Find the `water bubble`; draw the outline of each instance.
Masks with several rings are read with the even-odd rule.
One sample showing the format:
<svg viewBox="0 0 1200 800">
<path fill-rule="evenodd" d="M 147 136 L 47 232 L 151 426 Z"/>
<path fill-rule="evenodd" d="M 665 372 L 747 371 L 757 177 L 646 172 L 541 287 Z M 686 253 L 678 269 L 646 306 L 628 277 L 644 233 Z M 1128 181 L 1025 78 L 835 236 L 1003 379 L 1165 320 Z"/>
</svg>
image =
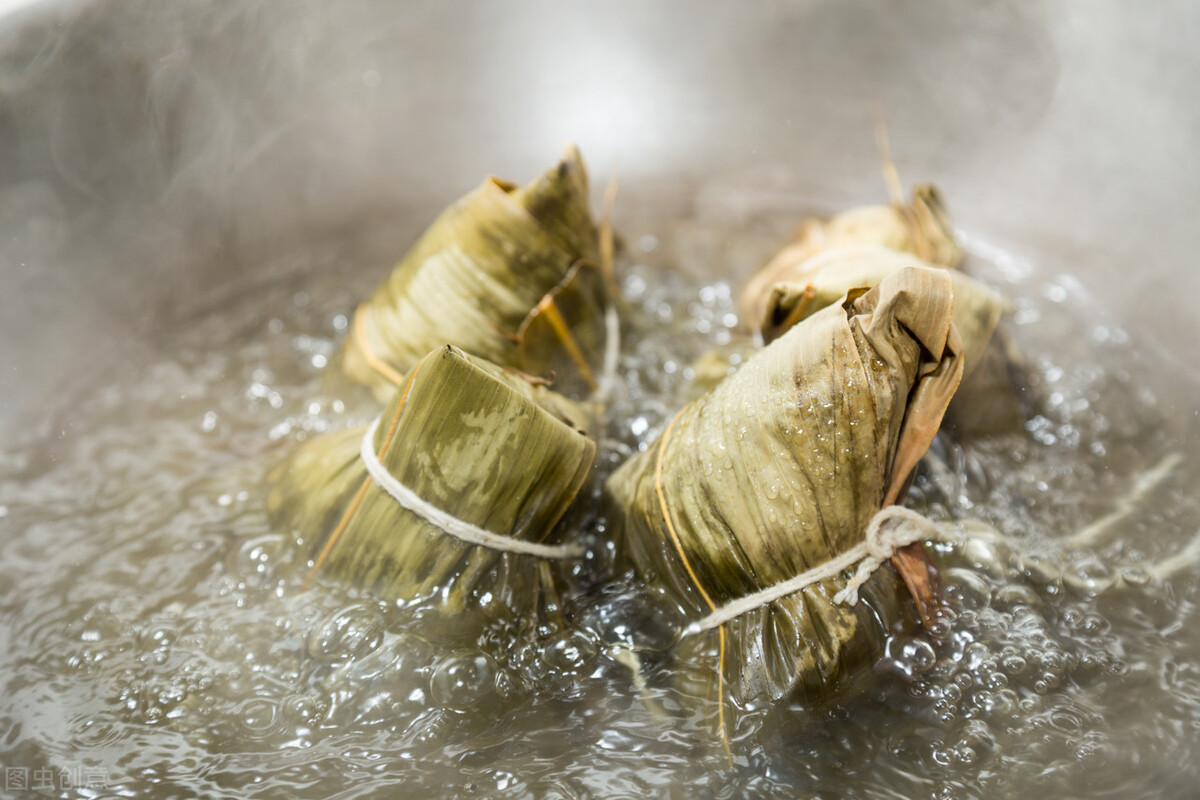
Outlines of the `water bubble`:
<svg viewBox="0 0 1200 800">
<path fill-rule="evenodd" d="M 980 720 L 971 720 L 966 723 L 956 745 L 956 751 L 960 748 L 969 748 L 975 758 L 985 758 L 994 752 L 996 745 L 996 740 L 987 723 Z M 996 705 L 993 698 L 992 707 Z"/>
<path fill-rule="evenodd" d="M 1041 585 L 1046 586 L 1057 584 L 1061 578 L 1061 567 L 1051 557 L 1038 553 L 1028 553 L 1020 558 L 1020 568 L 1023 574 L 1031 580 Z"/>
<path fill-rule="evenodd" d="M 1061 685 L 1061 679 L 1055 672 L 1046 672 L 1037 679 L 1034 683 L 1034 691 L 1041 696 L 1047 694 Z"/>
<path fill-rule="evenodd" d="M 943 574 L 948 595 L 957 601 L 963 608 L 979 609 L 988 607 L 991 601 L 991 589 L 986 581 L 973 572 L 959 568 L 946 569 Z"/>
<path fill-rule="evenodd" d="M 995 595 L 995 604 L 997 608 L 1006 611 L 1012 611 L 1019 608 L 1035 608 L 1041 605 L 1041 599 L 1030 587 L 1018 584 L 1009 584 L 999 589 Z"/>
<path fill-rule="evenodd" d="M 978 671 L 983 664 L 988 660 L 989 652 L 987 646 L 980 642 L 972 642 L 965 647 L 963 651 L 962 660 L 969 671 Z"/>
<path fill-rule="evenodd" d="M 996 543 L 991 542 L 976 538 L 968 538 L 962 546 L 960 551 L 962 556 L 973 569 L 984 572 L 996 578 L 1003 577 L 1007 572 L 1006 567 L 1007 553 Z"/>
<path fill-rule="evenodd" d="M 1011 654 L 1002 658 L 1000 664 L 1002 670 L 1009 676 L 1018 676 L 1025 672 L 1028 666 L 1027 662 L 1023 657 L 1018 654 Z"/>
<path fill-rule="evenodd" d="M 928 635 L 938 641 L 945 639 L 952 632 L 954 623 L 959 617 L 959 613 L 948 606 L 944 605 L 935 611 L 927 629 Z"/>
<path fill-rule="evenodd" d="M 311 694 L 295 694 L 286 697 L 281 706 L 281 716 L 294 725 L 314 725 L 321 721 L 328 708 L 326 702 Z"/>
<path fill-rule="evenodd" d="M 1041 664 L 1047 671 L 1056 675 L 1060 675 L 1065 674 L 1069 669 L 1075 657 L 1059 649 L 1045 651 L 1041 656 L 1039 660 Z"/>
<path fill-rule="evenodd" d="M 984 678 L 984 682 L 988 689 L 993 690 L 1003 689 L 1009 685 L 1009 677 L 1003 672 L 995 671 L 997 672 L 989 672 Z"/>
<path fill-rule="evenodd" d="M 178 634 L 174 626 L 169 623 L 157 622 L 144 629 L 139 636 L 139 641 L 144 650 L 167 649 L 176 639 Z"/>
<path fill-rule="evenodd" d="M 931 756 L 934 762 L 942 766 L 949 766 L 955 761 L 953 749 L 944 746 L 942 743 L 938 742 L 934 744 L 931 752 Z"/>
<path fill-rule="evenodd" d="M 963 764 L 968 765 L 975 763 L 977 759 L 977 754 L 974 748 L 964 745 L 960 745 L 954 748 L 954 755 L 957 761 Z"/>
<path fill-rule="evenodd" d="M 1080 654 L 1079 661 L 1079 669 L 1086 671 L 1102 671 L 1107 670 L 1111 663 L 1111 657 L 1106 651 L 1100 650 L 1088 650 Z"/>
<path fill-rule="evenodd" d="M 936 664 L 937 658 L 933 646 L 928 642 L 919 638 L 903 637 L 892 637 L 887 644 L 887 656 L 895 667 L 910 677 L 928 672 Z"/>
<path fill-rule="evenodd" d="M 572 674 L 587 671 L 591 663 L 593 663 L 598 651 L 594 642 L 588 637 L 581 633 L 576 632 L 554 642 L 545 649 L 544 656 L 547 664 L 560 673 Z"/>
<path fill-rule="evenodd" d="M 308 652 L 314 658 L 324 661 L 336 661 L 364 656 L 377 648 L 383 640 L 384 630 L 384 619 L 378 607 L 361 604 L 356 604 L 339 610 L 329 615 L 312 629 L 307 642 Z"/>
<path fill-rule="evenodd" d="M 979 712 L 978 716 L 985 716 L 991 719 L 999 717 L 1010 717 L 1016 714 L 1019 704 L 1017 695 L 1013 690 L 1006 688 L 993 689 L 995 690 L 977 692 L 973 699 Z M 976 751 L 981 749 L 976 745 Z"/>
<path fill-rule="evenodd" d="M 252 734 L 261 735 L 271 731 L 276 720 L 277 712 L 276 706 L 268 700 L 259 698 L 246 701 L 241 707 L 238 712 L 241 723 L 246 730 Z"/>
<path fill-rule="evenodd" d="M 282 538 L 279 534 L 267 534 L 262 536 L 254 537 L 243 542 L 236 552 L 234 560 L 234 567 L 240 576 L 264 576 L 268 575 L 269 566 L 273 555 L 278 551 Z"/>
<path fill-rule="evenodd" d="M 430 679 L 430 694 L 433 701 L 442 707 L 461 710 L 474 705 L 494 689 L 496 678 L 495 663 L 486 655 L 449 658 L 437 667 Z"/>
<path fill-rule="evenodd" d="M 1049 712 L 1048 721 L 1052 728 L 1065 733 L 1075 733 L 1083 730 L 1088 726 L 1088 722 L 1080 711 L 1069 707 L 1061 706 Z"/>
<path fill-rule="evenodd" d="M 1086 596 L 1095 596 L 1109 589 L 1115 581 L 1116 577 L 1110 568 L 1094 556 L 1085 556 L 1076 559 L 1069 564 L 1063 575 L 1064 584 L 1078 594 Z"/>
<path fill-rule="evenodd" d="M 1120 572 L 1120 579 L 1125 583 L 1131 586 L 1144 586 L 1149 584 L 1152 580 L 1152 575 L 1147 569 L 1139 565 L 1131 565 L 1123 568 Z"/>
<path fill-rule="evenodd" d="M 934 680 L 952 680 L 956 675 L 958 671 L 958 665 L 952 658 L 941 658 L 929 672 L 929 677 Z"/>
</svg>

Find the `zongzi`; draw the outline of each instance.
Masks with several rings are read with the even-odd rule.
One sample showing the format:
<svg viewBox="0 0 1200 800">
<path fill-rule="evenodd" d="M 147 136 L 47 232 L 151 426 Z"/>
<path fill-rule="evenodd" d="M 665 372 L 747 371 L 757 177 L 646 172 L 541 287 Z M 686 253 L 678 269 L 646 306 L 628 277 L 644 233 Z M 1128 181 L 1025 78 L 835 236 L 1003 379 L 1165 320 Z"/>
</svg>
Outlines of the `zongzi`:
<svg viewBox="0 0 1200 800">
<path fill-rule="evenodd" d="M 745 286 L 740 300 L 745 326 L 767 343 L 806 317 L 839 300 L 850 288 L 874 285 L 887 275 L 910 266 L 938 266 L 951 270 L 955 300 L 953 318 L 964 345 L 964 381 L 947 416 L 957 434 L 968 436 L 1021 431 L 1026 417 L 1020 354 L 998 323 L 1010 309 L 1007 299 L 956 268 L 963 259 L 937 191 L 932 186 L 917 186 L 910 206 L 896 201 L 888 206 L 873 206 L 845 212 L 828 221 L 806 220 L 797 240 L 781 249 Z M 898 181 L 893 194 L 899 196 Z"/>
<path fill-rule="evenodd" d="M 484 598 L 502 608 L 519 609 L 537 592 L 549 589 L 549 562 L 573 555 L 573 545 L 545 543 L 591 471 L 596 446 L 585 430 L 586 416 L 579 406 L 522 375 L 444 345 L 417 362 L 372 427 L 331 434 L 308 442 L 269 474 L 268 510 L 278 525 L 290 530 L 311 575 L 331 575 L 389 600 L 414 600 L 440 593 L 444 612 L 455 613 Z"/>
<path fill-rule="evenodd" d="M 930 266 L 911 254 L 880 246 L 866 245 L 827 250 L 797 265 L 794 274 L 771 288 L 758 324 L 765 341 L 770 342 L 801 320 L 837 301 L 853 288 L 874 286 L 887 276 L 906 268 Z M 1007 308 L 1005 300 L 996 292 L 958 270 L 952 270 L 954 303 L 953 321 L 963 341 L 965 361 L 964 374 L 969 374 L 983 358 L 996 327 Z"/>
<path fill-rule="evenodd" d="M 386 400 L 415 362 L 433 347 L 448 343 L 500 365 L 543 377 L 555 372 L 562 386 L 595 389 L 606 338 L 605 309 L 610 301 L 601 267 L 597 230 L 588 207 L 588 178 L 577 149 L 569 147 L 558 164 L 523 188 L 492 177 L 445 210 L 428 228 L 387 279 L 357 311 L 342 356 L 343 369 L 349 377 L 372 388 L 381 400 Z"/>
<path fill-rule="evenodd" d="M 828 219 L 808 218 L 801 222 L 791 242 L 774 255 L 747 284 L 739 300 L 739 315 L 744 324 L 754 327 L 763 319 L 766 303 L 774 286 L 782 282 L 796 282 L 797 267 L 823 251 L 852 246 L 875 245 L 913 254 L 929 265 L 956 269 L 962 259 L 962 252 L 954 238 L 952 226 L 937 189 L 931 185 L 924 184 L 914 187 L 911 204 L 904 204 L 898 197 L 890 205 L 875 205 L 850 209 Z"/>
<path fill-rule="evenodd" d="M 869 523 L 885 507 L 902 501 L 917 461 L 926 452 L 963 372 L 962 345 L 951 321 L 954 282 L 947 270 L 906 268 L 804 320 L 754 356 L 712 392 L 682 408 L 655 443 L 620 467 L 605 484 L 621 519 L 623 549 L 639 577 L 694 623 L 862 547 Z M 679 664 L 695 664 L 716 649 L 718 686 L 737 699 L 822 696 L 856 667 L 869 664 L 881 650 L 886 630 L 910 608 L 897 573 L 886 567 L 865 580 L 862 604 L 841 605 L 833 598 L 851 579 L 848 569 L 713 624 L 716 637 L 685 631 L 670 649 Z M 896 560 L 915 600 L 929 601 L 926 565 L 919 543 Z"/>
</svg>

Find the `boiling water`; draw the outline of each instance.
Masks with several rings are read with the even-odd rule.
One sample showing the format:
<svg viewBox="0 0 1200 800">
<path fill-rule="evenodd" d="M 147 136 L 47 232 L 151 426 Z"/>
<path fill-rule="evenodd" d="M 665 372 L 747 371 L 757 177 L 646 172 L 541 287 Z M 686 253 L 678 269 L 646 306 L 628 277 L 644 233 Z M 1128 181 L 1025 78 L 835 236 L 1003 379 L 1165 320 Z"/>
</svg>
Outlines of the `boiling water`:
<svg viewBox="0 0 1200 800">
<path fill-rule="evenodd" d="M 956 441 L 943 434 L 924 463 L 909 502 L 937 519 L 978 520 L 972 539 L 937 548 L 956 614 L 943 631 L 898 631 L 855 691 L 818 708 L 743 709 L 727 762 L 705 721 L 685 712 L 699 702 L 656 687 L 670 660 L 647 658 L 636 681 L 625 649 L 663 627 L 654 608 L 626 576 L 608 574 L 607 522 L 595 507 L 573 519 L 594 544 L 593 554 L 569 576 L 562 622 L 497 619 L 477 641 L 453 641 L 438 631 L 436 604 L 396 607 L 330 583 L 306 590 L 280 560 L 282 534 L 264 517 L 262 473 L 305 438 L 369 420 L 376 408 L 327 379 L 350 312 L 382 274 L 329 260 L 247 296 L 225 297 L 56 411 L 47 429 L 6 450 L 0 465 L 2 672 L 0 759 L 8 793 L 64 796 L 393 797 L 967 797 L 1192 796 L 1200 776 L 1200 630 L 1195 623 L 1200 570 L 1185 558 L 1158 565 L 1187 549 L 1200 527 L 1193 394 L 1119 329 L 1099 323 L 1082 289 L 1069 278 L 1048 276 L 974 241 L 972 268 L 1015 300 L 1011 329 L 1026 358 L 1030 408 L 1025 428 L 1001 437 Z M 610 412 L 596 484 L 633 450 L 647 446 L 693 389 L 695 358 L 736 338 L 732 285 L 692 281 L 669 268 L 680 265 L 711 275 L 748 234 L 709 230 L 706 247 L 676 230 L 634 232 L 622 281 L 628 305 L 620 390 Z"/>
</svg>

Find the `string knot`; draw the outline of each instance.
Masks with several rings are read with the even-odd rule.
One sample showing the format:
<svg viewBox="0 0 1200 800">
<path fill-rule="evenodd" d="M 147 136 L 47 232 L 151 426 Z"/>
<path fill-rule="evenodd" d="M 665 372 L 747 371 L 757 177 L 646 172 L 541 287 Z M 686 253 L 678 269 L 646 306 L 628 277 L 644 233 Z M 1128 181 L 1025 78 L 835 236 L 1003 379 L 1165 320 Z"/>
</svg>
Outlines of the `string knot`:
<svg viewBox="0 0 1200 800">
<path fill-rule="evenodd" d="M 890 558 L 893 554 L 897 546 L 896 526 L 885 527 L 879 519 L 881 512 L 871 522 L 866 532 L 865 542 L 867 551 L 872 559 L 882 562 Z M 889 521 L 894 518 L 889 515 L 883 522 Z"/>
<path fill-rule="evenodd" d="M 938 537 L 938 532 L 935 526 L 921 514 L 901 506 L 893 505 L 882 509 L 871 519 L 865 534 L 864 544 L 868 555 L 860 561 L 857 569 L 844 588 L 834 596 L 834 603 L 854 605 L 858 602 L 858 591 L 882 564 L 889 560 L 897 550 L 915 542 Z"/>
<path fill-rule="evenodd" d="M 833 602 L 840 604 L 855 605 L 858 600 L 858 591 L 882 564 L 889 560 L 897 550 L 912 543 L 929 539 L 938 540 L 943 538 L 938 528 L 921 514 L 901 506 L 892 505 L 884 508 L 875 514 L 868 525 L 862 542 L 826 562 L 792 578 L 747 596 L 731 601 L 686 628 L 684 634 L 692 634 L 717 627 L 749 611 L 801 590 L 822 580 L 836 576 L 853 567 L 855 571 L 843 589 L 834 595 Z"/>
</svg>

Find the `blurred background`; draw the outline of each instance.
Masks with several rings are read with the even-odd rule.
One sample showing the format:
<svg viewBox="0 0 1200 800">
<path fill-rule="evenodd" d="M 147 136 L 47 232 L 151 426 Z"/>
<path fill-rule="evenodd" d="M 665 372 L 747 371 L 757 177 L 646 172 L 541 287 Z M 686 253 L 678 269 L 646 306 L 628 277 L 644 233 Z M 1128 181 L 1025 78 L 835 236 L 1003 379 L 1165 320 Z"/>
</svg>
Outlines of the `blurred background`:
<svg viewBox="0 0 1200 800">
<path fill-rule="evenodd" d="M 1183 373 L 1200 372 L 1198 296 L 1200 141 L 1200 6 L 1186 2 L 898 2 L 800 0 L 746 6 L 713 2 L 614 2 L 591 6 L 546 2 L 137 2 L 0 3 L 0 432 L 36 423 L 57 399 L 112 362 L 153 346 L 155 330 L 191 315 L 219 289 L 247 285 L 331 241 L 361 262 L 392 262 L 440 208 L 491 172 L 522 182 L 545 167 L 569 139 L 581 145 L 598 195 L 610 175 L 621 179 L 616 221 L 625 230 L 672 218 L 747 220 L 764 211 L 824 212 L 885 199 L 873 129 L 877 114 L 888 122 L 894 159 L 905 182 L 934 181 L 942 187 L 958 227 L 1052 275 L 1074 274 L 1145 349 L 1163 349 Z M 730 263 L 734 281 L 758 264 Z"/>
</svg>

